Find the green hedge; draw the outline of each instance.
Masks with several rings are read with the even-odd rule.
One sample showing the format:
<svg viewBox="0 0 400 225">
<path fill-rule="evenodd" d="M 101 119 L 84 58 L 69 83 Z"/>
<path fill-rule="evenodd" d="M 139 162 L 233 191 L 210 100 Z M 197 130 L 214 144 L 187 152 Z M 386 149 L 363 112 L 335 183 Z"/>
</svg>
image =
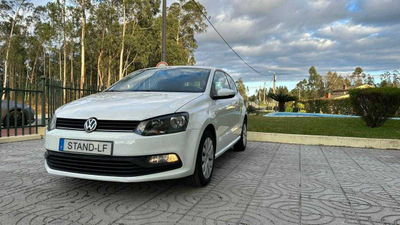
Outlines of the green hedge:
<svg viewBox="0 0 400 225">
<path fill-rule="evenodd" d="M 382 126 L 389 117 L 394 117 L 400 108 L 400 88 L 395 88 L 389 87 L 387 88 L 378 88 L 356 89 L 350 91 L 350 99 L 354 110 L 357 114 L 361 116 L 368 126 L 373 127 L 378 127 Z"/>
<path fill-rule="evenodd" d="M 321 112 L 327 114 L 343 114 L 347 115 L 352 114 L 352 107 L 350 99 L 342 99 L 336 100 L 324 99 L 320 99 L 318 100 L 314 100 L 302 101 L 302 102 L 307 113 L 319 113 Z"/>
</svg>

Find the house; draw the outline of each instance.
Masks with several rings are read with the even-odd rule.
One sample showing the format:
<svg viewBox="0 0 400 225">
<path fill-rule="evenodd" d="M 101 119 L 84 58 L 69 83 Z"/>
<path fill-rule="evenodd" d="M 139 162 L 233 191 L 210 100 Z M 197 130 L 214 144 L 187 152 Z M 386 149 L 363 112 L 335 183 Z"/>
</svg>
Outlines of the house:
<svg viewBox="0 0 400 225">
<path fill-rule="evenodd" d="M 371 88 L 375 87 L 373 85 L 365 84 L 363 85 L 347 87 L 347 85 L 343 85 L 343 89 L 332 90 L 331 93 L 327 93 L 326 99 L 340 99 L 349 98 L 349 91 L 353 89 L 358 89 Z"/>
</svg>

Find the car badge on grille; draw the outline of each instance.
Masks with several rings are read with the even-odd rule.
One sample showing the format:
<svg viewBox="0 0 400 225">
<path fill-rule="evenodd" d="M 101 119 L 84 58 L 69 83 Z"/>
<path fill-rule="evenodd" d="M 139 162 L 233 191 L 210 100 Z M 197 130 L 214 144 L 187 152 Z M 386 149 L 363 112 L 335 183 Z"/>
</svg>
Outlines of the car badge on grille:
<svg viewBox="0 0 400 225">
<path fill-rule="evenodd" d="M 97 122 L 96 118 L 90 118 L 85 122 L 84 126 L 84 130 L 89 133 L 94 131 L 95 130 L 97 126 Z"/>
</svg>

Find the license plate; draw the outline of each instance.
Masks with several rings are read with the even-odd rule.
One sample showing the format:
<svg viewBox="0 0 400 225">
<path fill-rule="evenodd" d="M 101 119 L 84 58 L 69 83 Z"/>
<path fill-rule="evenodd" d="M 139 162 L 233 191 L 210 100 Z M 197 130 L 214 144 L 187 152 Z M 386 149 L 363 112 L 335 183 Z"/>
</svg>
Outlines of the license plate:
<svg viewBox="0 0 400 225">
<path fill-rule="evenodd" d="M 73 152 L 89 154 L 104 155 L 112 155 L 113 142 L 99 141 L 82 140 L 70 139 L 65 139 L 61 138 L 59 142 L 59 151 L 66 152 Z"/>
</svg>

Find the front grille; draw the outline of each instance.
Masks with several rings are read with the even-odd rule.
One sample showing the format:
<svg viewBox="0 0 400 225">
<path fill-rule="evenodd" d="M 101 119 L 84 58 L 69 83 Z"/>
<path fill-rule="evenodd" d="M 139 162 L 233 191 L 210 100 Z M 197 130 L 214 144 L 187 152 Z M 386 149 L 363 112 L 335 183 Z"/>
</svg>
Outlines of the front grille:
<svg viewBox="0 0 400 225">
<path fill-rule="evenodd" d="M 139 125 L 140 121 L 129 121 L 109 120 L 98 120 L 97 122 L 97 126 L 96 130 L 99 131 L 134 131 L 138 125 Z M 73 119 L 61 118 L 57 118 L 57 120 L 56 125 L 57 129 L 69 129 L 80 130 L 84 130 L 84 125 L 86 121 L 86 119 Z"/>
<path fill-rule="evenodd" d="M 145 175 L 168 171 L 182 167 L 181 161 L 174 163 L 165 165 L 155 165 L 147 163 L 148 156 L 133 157 L 111 156 L 94 156 L 90 155 L 55 152 L 56 151 L 48 151 L 44 154 L 48 165 L 52 169 L 62 171 L 85 174 L 108 176 L 115 176 L 128 177 Z"/>
</svg>

